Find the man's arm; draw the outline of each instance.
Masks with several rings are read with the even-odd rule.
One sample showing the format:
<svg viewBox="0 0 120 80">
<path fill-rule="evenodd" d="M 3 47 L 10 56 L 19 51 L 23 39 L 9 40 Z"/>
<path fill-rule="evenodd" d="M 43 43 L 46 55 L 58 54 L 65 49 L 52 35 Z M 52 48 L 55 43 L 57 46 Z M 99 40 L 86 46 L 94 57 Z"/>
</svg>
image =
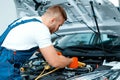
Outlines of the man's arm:
<svg viewBox="0 0 120 80">
<path fill-rule="evenodd" d="M 71 58 L 67 58 L 67 57 L 61 55 L 57 55 L 57 52 L 53 46 L 53 45 L 43 48 L 40 48 L 40 50 L 42 54 L 45 59 L 51 66 L 56 67 L 62 68 L 68 66 L 72 61 L 72 59 Z"/>
</svg>

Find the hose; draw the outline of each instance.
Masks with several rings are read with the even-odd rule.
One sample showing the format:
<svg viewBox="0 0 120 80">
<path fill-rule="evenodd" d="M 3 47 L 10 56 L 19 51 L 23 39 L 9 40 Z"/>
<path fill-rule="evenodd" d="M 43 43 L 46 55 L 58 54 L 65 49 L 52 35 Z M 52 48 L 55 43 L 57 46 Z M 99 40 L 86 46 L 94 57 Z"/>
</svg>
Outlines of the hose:
<svg viewBox="0 0 120 80">
<path fill-rule="evenodd" d="M 37 80 L 42 77 L 51 73 L 59 69 L 59 68 L 55 68 L 55 69 L 53 69 L 52 71 L 49 71 L 50 72 L 44 73 L 45 72 L 45 70 L 48 70 L 51 67 L 49 65 L 46 65 L 43 70 L 40 74 L 39 76 L 36 77 L 35 80 Z M 44 73 L 44 74 L 43 73 Z"/>
</svg>

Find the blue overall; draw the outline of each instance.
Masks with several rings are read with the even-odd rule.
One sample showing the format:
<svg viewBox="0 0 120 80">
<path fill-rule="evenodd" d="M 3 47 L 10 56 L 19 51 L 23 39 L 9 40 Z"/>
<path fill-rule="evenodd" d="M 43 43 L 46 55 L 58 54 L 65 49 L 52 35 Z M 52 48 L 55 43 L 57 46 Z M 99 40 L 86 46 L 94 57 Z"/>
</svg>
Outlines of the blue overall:
<svg viewBox="0 0 120 80">
<path fill-rule="evenodd" d="M 22 77 L 20 75 L 20 70 L 19 70 L 23 63 L 30 58 L 33 54 L 38 48 L 37 46 L 33 48 L 29 49 L 31 50 L 17 51 L 9 50 L 5 48 L 0 46 L 0 80 L 22 80 Z M 41 21 L 34 18 L 33 19 L 23 20 L 20 22 L 16 22 L 17 20 L 10 24 L 3 34 L 0 36 L 0 45 L 2 44 L 5 38 L 9 32 L 9 31 L 15 27 L 16 27 L 21 24 L 23 24 L 34 21 L 42 23 L 41 22 Z"/>
</svg>

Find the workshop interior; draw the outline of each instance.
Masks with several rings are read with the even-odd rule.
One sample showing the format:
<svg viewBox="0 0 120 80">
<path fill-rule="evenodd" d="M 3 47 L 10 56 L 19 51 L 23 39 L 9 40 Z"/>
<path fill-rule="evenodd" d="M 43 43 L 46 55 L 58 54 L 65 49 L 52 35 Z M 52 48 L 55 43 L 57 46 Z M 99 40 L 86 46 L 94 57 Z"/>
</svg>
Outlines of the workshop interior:
<svg viewBox="0 0 120 80">
<path fill-rule="evenodd" d="M 73 69 L 66 67 L 61 69 L 55 68 L 51 66 L 48 64 L 40 53 L 36 51 L 31 58 L 27 61 L 25 63 L 20 69 L 23 80 L 120 80 L 120 8 L 119 6 L 120 0 L 114 0 L 114 2 L 117 1 L 118 5 L 113 4 L 110 0 L 2 0 L 0 3 L 0 9 L 2 12 L 0 13 L 1 17 L 0 22 L 0 30 L 1 28 L 0 35 L 1 35 L 7 27 L 7 25 L 16 19 L 25 16 L 40 16 L 45 12 L 47 8 L 53 5 L 61 5 L 65 10 L 67 14 L 67 19 L 63 25 L 59 28 L 60 29 L 51 35 L 51 36 L 54 47 L 59 51 L 65 56 L 67 57 L 71 57 L 75 56 L 78 57 L 79 61 L 80 61 L 86 64 L 86 66 L 82 67 L 78 67 L 77 69 Z M 6 7 L 6 5 L 8 6 L 10 7 Z M 4 7 L 4 12 L 3 10 Z M 5 14 L 8 13 L 10 14 Z"/>
</svg>

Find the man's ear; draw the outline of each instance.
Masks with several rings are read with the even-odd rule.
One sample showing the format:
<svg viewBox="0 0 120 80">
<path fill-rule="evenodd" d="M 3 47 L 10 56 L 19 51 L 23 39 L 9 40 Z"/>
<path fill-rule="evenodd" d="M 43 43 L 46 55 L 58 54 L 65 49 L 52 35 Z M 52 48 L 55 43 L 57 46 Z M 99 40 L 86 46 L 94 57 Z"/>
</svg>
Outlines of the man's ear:
<svg viewBox="0 0 120 80">
<path fill-rule="evenodd" d="M 51 22 L 53 23 L 56 19 L 57 18 L 51 18 Z"/>
</svg>

